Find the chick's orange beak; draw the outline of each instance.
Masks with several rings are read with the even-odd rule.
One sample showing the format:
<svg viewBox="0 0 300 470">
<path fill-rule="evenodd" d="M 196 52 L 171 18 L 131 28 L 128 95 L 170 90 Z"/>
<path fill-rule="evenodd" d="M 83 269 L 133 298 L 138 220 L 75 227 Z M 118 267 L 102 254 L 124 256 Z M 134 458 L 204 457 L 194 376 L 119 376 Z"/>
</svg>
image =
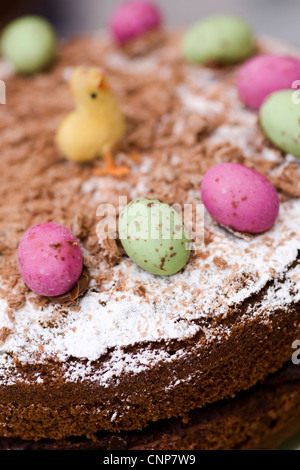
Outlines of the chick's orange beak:
<svg viewBox="0 0 300 470">
<path fill-rule="evenodd" d="M 106 81 L 104 77 L 101 77 L 98 87 L 101 90 L 110 90 L 110 87 Z"/>
</svg>

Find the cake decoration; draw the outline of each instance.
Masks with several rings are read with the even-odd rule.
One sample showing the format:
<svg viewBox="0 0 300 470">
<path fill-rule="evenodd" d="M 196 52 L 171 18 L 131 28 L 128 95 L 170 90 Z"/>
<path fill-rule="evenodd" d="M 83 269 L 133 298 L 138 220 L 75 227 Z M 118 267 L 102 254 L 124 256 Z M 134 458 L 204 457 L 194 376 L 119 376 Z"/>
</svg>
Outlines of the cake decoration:
<svg viewBox="0 0 300 470">
<path fill-rule="evenodd" d="M 260 109 L 260 122 L 262 129 L 271 142 L 280 149 L 285 152 L 292 154 L 293 156 L 300 157 L 300 140 L 299 136 L 300 132 L 300 128 L 299 124 L 300 120 L 300 104 L 294 100 L 294 96 L 295 90 L 283 90 L 272 93 L 269 97 L 267 97 Z"/>
<path fill-rule="evenodd" d="M 122 244 L 128 256 L 139 266 L 150 273 L 163 276 L 175 274 L 183 268 L 189 260 L 190 254 L 190 239 L 180 216 L 171 206 L 156 199 L 148 198 L 142 198 L 131 201 L 121 214 L 119 220 L 119 236 Z"/>
<path fill-rule="evenodd" d="M 288 56 L 283 56 L 272 54 L 263 54 L 251 58 L 240 67 L 237 78 L 237 86 L 240 98 L 246 106 L 254 110 L 258 110 L 266 97 L 273 92 L 284 89 L 290 89 L 294 81 L 300 78 L 300 60 L 296 58 Z"/>
<path fill-rule="evenodd" d="M 143 0 L 133 0 L 121 3 L 114 11 L 110 21 L 110 27 L 111 33 L 114 39 L 119 45 L 123 45 L 141 36 L 146 33 L 156 30 L 162 25 L 162 16 L 160 11 L 156 5 L 151 2 Z"/>
<path fill-rule="evenodd" d="M 46 19 L 38 16 L 27 16 L 18 18 L 7 25 L 2 33 L 0 47 L 2 55 L 8 62 L 12 64 L 17 73 L 29 75 L 39 72 L 47 68 L 54 61 L 56 53 L 57 39 L 56 33 L 53 27 Z"/>
<path fill-rule="evenodd" d="M 85 162 L 90 161 L 98 157 L 103 157 L 106 162 L 106 168 L 95 168 L 95 174 L 102 176 L 104 175 L 123 176 L 129 173 L 129 168 L 125 166 L 115 166 L 113 159 L 112 153 L 123 137 L 125 132 L 125 126 L 124 119 L 117 100 L 107 81 L 103 70 L 95 67 L 77 67 L 72 71 L 69 84 L 75 103 L 75 109 L 63 119 L 56 133 L 56 143 L 61 153 L 68 159 L 75 162 Z"/>
<path fill-rule="evenodd" d="M 83 267 L 83 260 L 82 253 L 76 238 L 69 229 L 62 225 L 50 222 L 46 222 L 31 227 L 25 232 L 20 241 L 18 248 L 18 267 L 25 284 L 34 292 L 43 296 L 57 296 L 65 294 L 73 288 L 81 276 Z"/>
<path fill-rule="evenodd" d="M 185 35 L 183 42 L 183 53 L 185 58 L 190 62 L 200 64 L 233 64 L 246 59 L 254 52 L 254 40 L 251 30 L 247 24 L 242 20 L 233 16 L 221 15 L 208 17 L 192 26 Z"/>
<path fill-rule="evenodd" d="M 212 167 L 204 176 L 201 186 L 201 194 L 202 200 L 207 210 L 218 223 L 225 226 L 241 232 L 245 232 L 254 234 L 263 232 L 272 227 L 276 220 L 279 212 L 279 198 L 274 187 L 265 176 L 253 169 L 237 163 L 227 162 Z"/>
<path fill-rule="evenodd" d="M 86 267 L 83 267 L 82 273 L 80 277 L 76 282 L 73 288 L 64 294 L 56 296 L 48 296 L 49 300 L 58 304 L 66 306 L 70 305 L 71 306 L 77 303 L 79 298 L 83 296 L 86 292 L 89 286 L 91 278 L 89 271 Z"/>
</svg>

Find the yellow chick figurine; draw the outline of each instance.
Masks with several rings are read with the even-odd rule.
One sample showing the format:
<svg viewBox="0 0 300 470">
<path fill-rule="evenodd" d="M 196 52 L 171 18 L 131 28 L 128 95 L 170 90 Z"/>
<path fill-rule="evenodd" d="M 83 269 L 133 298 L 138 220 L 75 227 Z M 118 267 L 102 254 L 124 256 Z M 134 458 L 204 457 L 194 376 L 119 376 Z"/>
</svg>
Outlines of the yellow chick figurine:
<svg viewBox="0 0 300 470">
<path fill-rule="evenodd" d="M 129 170 L 128 166 L 115 166 L 113 159 L 112 153 L 114 149 L 123 137 L 125 133 L 125 123 L 116 98 L 113 92 L 107 82 L 103 71 L 95 67 L 78 67 L 73 70 L 69 82 L 71 92 L 75 102 L 75 109 L 63 119 L 56 133 L 56 143 L 61 153 L 68 159 L 75 162 L 84 162 L 92 160 L 98 157 L 103 157 L 106 161 L 106 168 L 95 168 L 96 175 L 105 175 L 122 176 L 128 174 Z"/>
</svg>

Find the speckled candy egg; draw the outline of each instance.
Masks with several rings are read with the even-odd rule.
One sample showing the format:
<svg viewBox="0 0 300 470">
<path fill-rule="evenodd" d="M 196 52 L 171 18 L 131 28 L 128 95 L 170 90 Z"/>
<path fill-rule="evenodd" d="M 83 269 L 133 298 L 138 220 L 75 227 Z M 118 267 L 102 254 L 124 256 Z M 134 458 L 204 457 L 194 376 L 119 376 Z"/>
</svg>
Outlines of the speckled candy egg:
<svg viewBox="0 0 300 470">
<path fill-rule="evenodd" d="M 81 275 L 83 266 L 83 260 L 81 251 L 75 236 L 64 226 L 54 223 L 43 223 L 31 227 L 26 231 L 20 241 L 18 249 L 18 264 L 21 275 L 24 281 L 29 288 L 36 293 L 45 296 L 56 296 L 64 294 L 72 289 Z"/>
<path fill-rule="evenodd" d="M 291 90 L 283 90 L 272 93 L 269 97 L 267 97 L 260 109 L 260 123 L 263 131 L 273 144 L 283 151 L 300 158 L 300 108 L 299 91 Z"/>
<path fill-rule="evenodd" d="M 245 22 L 240 19 L 233 16 L 222 15 L 220 16 L 212 16 L 198 22 L 188 30 L 183 41 L 183 53 L 186 59 L 192 63 L 203 64 L 215 63 L 220 64 L 229 64 L 238 62 L 247 58 L 254 52 L 254 42 L 251 30 Z"/>
<path fill-rule="evenodd" d="M 0 46 L 1 52 L 6 59 L 13 65 L 16 72 L 23 74 L 32 74 L 41 71 L 51 64 L 55 57 L 57 40 L 55 31 L 48 21 L 38 16 L 26 16 L 17 19 L 10 23 L 4 30 L 2 34 Z"/>
<path fill-rule="evenodd" d="M 162 16 L 157 6 L 151 2 L 142 0 L 134 0 L 121 3 L 114 11 L 109 24 L 111 33 L 117 43 L 123 44 L 136 38 L 147 32 L 159 27 L 162 22 Z"/>
<path fill-rule="evenodd" d="M 171 275 L 176 273 L 184 267 L 188 261 L 190 256 L 189 237 L 182 220 L 180 216 L 171 206 L 156 199 L 146 198 L 140 198 L 129 203 L 120 216 L 119 221 L 119 235 L 123 246 L 127 254 L 138 266 L 151 273 L 159 275 Z"/>
<path fill-rule="evenodd" d="M 279 198 L 274 187 L 267 178 L 255 170 L 240 164 L 230 162 L 217 165 L 213 167 L 205 174 L 201 187 L 201 194 L 202 200 L 206 208 L 213 218 L 220 224 L 224 226 L 229 227 L 240 232 L 257 233 L 263 232 L 270 228 L 274 223 L 279 213 Z"/>
<path fill-rule="evenodd" d="M 240 98 L 246 106 L 254 110 L 258 110 L 266 97 L 273 92 L 284 89 L 290 89 L 294 81 L 300 79 L 300 60 L 296 58 L 292 57 L 268 54 L 270 55 L 259 55 L 250 59 L 240 67 L 237 78 L 237 86 Z"/>
</svg>

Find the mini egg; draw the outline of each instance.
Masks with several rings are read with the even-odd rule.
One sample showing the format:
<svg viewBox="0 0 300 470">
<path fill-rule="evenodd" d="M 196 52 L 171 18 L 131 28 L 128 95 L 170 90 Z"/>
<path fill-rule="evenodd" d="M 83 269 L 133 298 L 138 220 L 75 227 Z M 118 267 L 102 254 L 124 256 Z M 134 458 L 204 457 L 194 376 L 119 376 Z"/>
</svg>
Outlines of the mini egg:
<svg viewBox="0 0 300 470">
<path fill-rule="evenodd" d="M 156 199 L 148 198 L 140 198 L 129 203 L 121 214 L 119 220 L 119 234 L 120 240 L 128 256 L 140 267 L 153 274 L 165 276 L 174 274 L 181 270 L 189 260 L 190 254 L 190 239 L 181 217 L 171 206 Z"/>
<path fill-rule="evenodd" d="M 75 285 L 81 275 L 83 267 L 83 257 L 78 243 L 75 237 L 69 229 L 59 224 L 49 222 L 32 226 L 25 232 L 20 241 L 18 248 L 18 265 L 20 273 L 26 285 L 34 292 L 40 295 L 47 296 L 56 296 L 64 294 L 71 290 Z"/>
<path fill-rule="evenodd" d="M 280 203 L 278 195 L 274 187 L 265 176 L 253 169 L 241 164 L 228 162 L 217 165 L 211 168 L 204 176 L 201 186 L 201 195 L 203 203 L 210 214 L 218 223 L 226 227 L 231 228 L 239 232 L 245 232 L 254 234 L 263 232 L 272 227 L 278 216 Z"/>
<path fill-rule="evenodd" d="M 127 1 L 120 4 L 114 11 L 110 21 L 110 30 L 113 37 L 118 44 L 124 44 L 146 33 L 159 27 L 162 23 L 162 16 L 160 11 L 156 5 L 151 2 L 143 0 L 134 0 L 132 1 Z"/>
<path fill-rule="evenodd" d="M 17 19 L 8 24 L 3 31 L 1 38 L 0 49 L 5 59 L 12 64 L 16 72 L 22 74 L 32 74 L 43 70 L 51 64 L 55 58 L 57 41 L 56 34 L 50 23 L 45 19 L 38 16 L 25 16 Z"/>
<path fill-rule="evenodd" d="M 240 19 L 233 16 L 222 15 L 218 16 L 207 17 L 203 20 L 198 22 L 188 30 L 183 41 L 183 53 L 185 58 L 190 62 L 200 64 L 231 64 L 236 63 L 249 57 L 254 52 L 254 42 L 252 33 L 248 25 Z"/>
<path fill-rule="evenodd" d="M 294 81 L 300 79 L 300 60 L 293 57 L 267 54 L 256 56 L 250 59 L 241 66 L 238 72 L 237 81 L 237 86 L 240 98 L 249 109 L 258 110 L 266 97 L 276 91 L 284 89 L 290 89 Z"/>
<path fill-rule="evenodd" d="M 282 90 L 273 93 L 266 98 L 260 109 L 260 122 L 262 130 L 271 142 L 280 149 L 285 152 L 300 158 L 300 108 L 299 91 L 293 90 Z"/>
</svg>

